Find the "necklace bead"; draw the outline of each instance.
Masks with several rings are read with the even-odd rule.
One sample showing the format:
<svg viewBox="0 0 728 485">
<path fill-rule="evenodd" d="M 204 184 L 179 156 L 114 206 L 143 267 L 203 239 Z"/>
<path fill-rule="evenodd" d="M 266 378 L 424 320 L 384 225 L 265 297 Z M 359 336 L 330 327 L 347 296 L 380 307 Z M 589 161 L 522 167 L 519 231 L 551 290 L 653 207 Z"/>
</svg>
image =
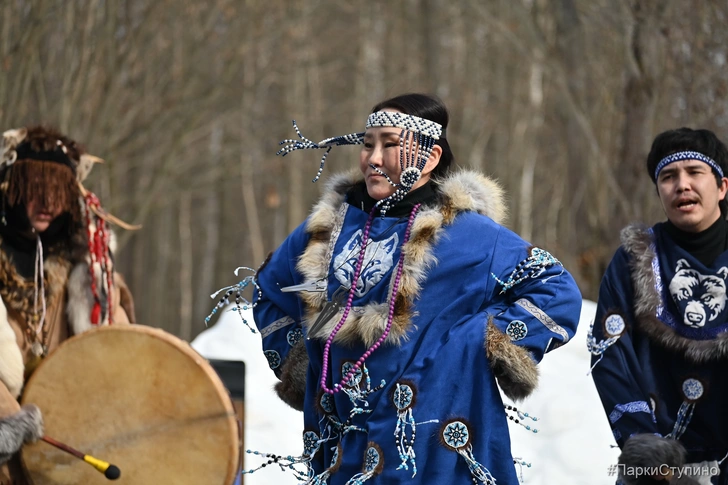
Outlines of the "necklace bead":
<svg viewBox="0 0 728 485">
<path fill-rule="evenodd" d="M 345 322 L 352 307 L 354 295 L 361 270 L 374 214 L 377 209 L 376 205 L 370 213 L 363 233 L 360 251 L 345 309 L 340 320 L 325 343 L 323 354 L 322 374 L 320 384 L 323 391 L 329 394 L 333 394 L 342 390 L 342 385 L 349 381 L 353 376 L 363 365 L 366 359 L 382 344 L 389 334 L 394 316 L 394 307 L 399 289 L 405 254 L 400 252 L 400 258 L 390 301 L 388 319 L 385 330 L 381 337 L 359 358 L 355 364 L 338 384 L 334 384 L 332 389 L 327 387 L 326 382 L 328 371 L 329 351 L 335 337 Z M 408 242 L 415 217 L 421 204 L 416 204 L 412 209 L 405 234 L 403 245 Z"/>
</svg>

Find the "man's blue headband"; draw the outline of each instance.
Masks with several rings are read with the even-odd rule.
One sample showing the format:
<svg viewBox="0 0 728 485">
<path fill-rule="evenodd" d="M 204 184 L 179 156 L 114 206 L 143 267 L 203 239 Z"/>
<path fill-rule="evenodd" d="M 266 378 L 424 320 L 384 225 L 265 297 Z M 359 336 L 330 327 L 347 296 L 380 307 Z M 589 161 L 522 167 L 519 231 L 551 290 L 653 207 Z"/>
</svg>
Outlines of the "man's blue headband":
<svg viewBox="0 0 728 485">
<path fill-rule="evenodd" d="M 715 161 L 709 157 L 699 152 L 693 151 L 681 151 L 667 156 L 658 163 L 655 169 L 654 176 L 654 180 L 657 181 L 659 173 L 668 165 L 674 162 L 689 160 L 698 160 L 707 164 L 718 174 L 720 178 L 724 177 L 723 171 Z"/>
</svg>

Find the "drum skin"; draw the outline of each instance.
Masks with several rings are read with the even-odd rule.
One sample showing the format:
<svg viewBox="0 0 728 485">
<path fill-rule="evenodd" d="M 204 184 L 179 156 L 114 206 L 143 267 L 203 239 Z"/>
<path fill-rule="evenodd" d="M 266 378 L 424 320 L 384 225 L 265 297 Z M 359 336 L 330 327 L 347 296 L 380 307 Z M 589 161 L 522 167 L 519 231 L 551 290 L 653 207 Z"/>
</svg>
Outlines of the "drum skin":
<svg viewBox="0 0 728 485">
<path fill-rule="evenodd" d="M 234 481 L 239 452 L 237 424 L 232 403 L 222 383 L 210 365 L 185 342 L 161 330 L 139 325 L 122 325 L 97 328 L 67 340 L 45 359 L 34 373 L 26 386 L 21 402 L 37 404 L 43 413 L 46 435 L 93 457 L 116 465 L 121 471 L 121 477 L 113 483 L 135 485 L 184 484 L 229 485 Z M 107 484 L 105 476 L 88 464 L 44 442 L 24 446 L 22 455 L 31 483 L 36 485 Z"/>
</svg>

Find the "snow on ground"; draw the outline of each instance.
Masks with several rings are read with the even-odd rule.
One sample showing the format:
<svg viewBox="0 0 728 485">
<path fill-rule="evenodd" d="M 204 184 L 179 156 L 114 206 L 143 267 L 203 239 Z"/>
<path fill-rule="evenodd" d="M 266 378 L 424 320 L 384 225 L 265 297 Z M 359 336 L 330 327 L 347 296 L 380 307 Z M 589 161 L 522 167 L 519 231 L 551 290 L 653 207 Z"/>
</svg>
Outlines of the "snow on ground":
<svg viewBox="0 0 728 485">
<path fill-rule="evenodd" d="M 531 463 L 532 467 L 523 469 L 523 477 L 525 485 L 568 484 L 612 485 L 616 481 L 606 473 L 608 466 L 617 462 L 619 450 L 610 446 L 615 443 L 591 377 L 587 376 L 590 357 L 585 344 L 589 326 L 594 318 L 596 307 L 594 302 L 584 300 L 579 328 L 576 335 L 569 344 L 546 355 L 540 366 L 540 385 L 534 394 L 516 407 L 540 419 L 534 424 L 540 431 L 534 434 L 517 425 L 511 425 L 512 447 L 513 455 Z M 260 335 L 252 333 L 241 321 L 236 312 L 225 312 L 214 326 L 203 332 L 192 342 L 193 348 L 206 358 L 228 360 L 243 360 L 246 365 L 245 430 L 245 447 L 259 451 L 298 456 L 301 452 L 302 415 L 279 400 L 272 388 L 278 382 L 263 356 Z M 245 477 L 245 485 L 285 485 L 298 483 L 290 473 L 282 473 L 278 468 L 267 468 Z M 256 467 L 263 461 L 247 454 L 245 469 Z"/>
<path fill-rule="evenodd" d="M 587 376 L 590 365 L 590 355 L 586 348 L 586 337 L 596 311 L 596 303 L 584 299 L 579 326 L 575 337 L 566 345 L 547 354 L 539 365 L 540 373 L 539 387 L 530 397 L 516 406 L 539 418 L 535 424 L 539 432 L 534 434 L 517 425 L 511 425 L 512 451 L 514 457 L 521 457 L 532 464 L 531 468 L 524 468 L 523 475 L 525 485 L 568 484 L 614 485 L 615 477 L 608 476 L 607 470 L 610 464 L 616 464 L 619 450 L 614 439 L 591 376 Z"/>
</svg>

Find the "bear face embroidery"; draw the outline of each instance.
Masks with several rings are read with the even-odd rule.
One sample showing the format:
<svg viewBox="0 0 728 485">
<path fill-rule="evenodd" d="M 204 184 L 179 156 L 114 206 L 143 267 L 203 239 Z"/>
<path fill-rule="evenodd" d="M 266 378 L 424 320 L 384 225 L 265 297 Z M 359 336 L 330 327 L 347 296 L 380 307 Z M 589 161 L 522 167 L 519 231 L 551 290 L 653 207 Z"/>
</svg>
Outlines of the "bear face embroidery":
<svg viewBox="0 0 728 485">
<path fill-rule="evenodd" d="M 676 272 L 669 285 L 669 290 L 675 303 L 683 314 L 683 324 L 693 328 L 702 328 L 707 322 L 712 321 L 723 311 L 726 305 L 726 280 L 728 276 L 728 267 L 722 267 L 713 275 L 704 275 L 693 269 L 685 259 L 680 259 L 676 266 Z"/>
<path fill-rule="evenodd" d="M 357 297 L 362 297 L 384 278 L 393 266 L 393 255 L 399 241 L 399 234 L 395 233 L 387 239 L 375 242 L 369 239 L 365 252 L 360 275 L 356 285 L 355 293 Z M 359 228 L 344 246 L 339 254 L 334 258 L 335 276 L 342 285 L 349 287 L 354 276 L 360 251 L 363 231 Z"/>
</svg>

